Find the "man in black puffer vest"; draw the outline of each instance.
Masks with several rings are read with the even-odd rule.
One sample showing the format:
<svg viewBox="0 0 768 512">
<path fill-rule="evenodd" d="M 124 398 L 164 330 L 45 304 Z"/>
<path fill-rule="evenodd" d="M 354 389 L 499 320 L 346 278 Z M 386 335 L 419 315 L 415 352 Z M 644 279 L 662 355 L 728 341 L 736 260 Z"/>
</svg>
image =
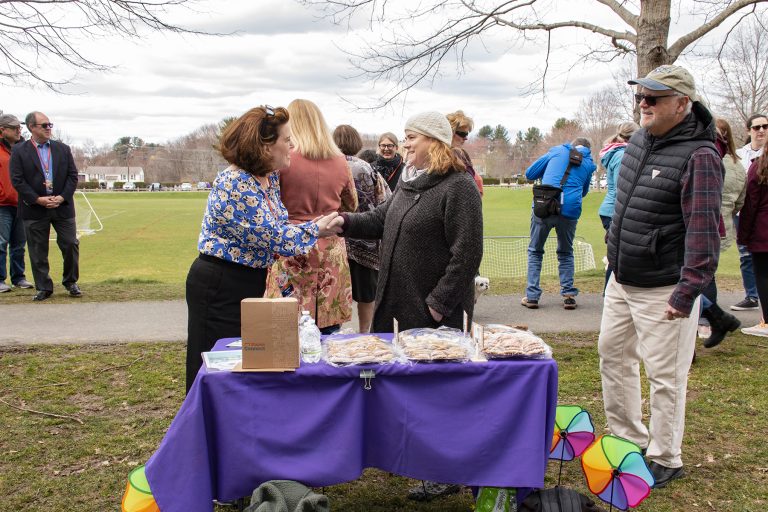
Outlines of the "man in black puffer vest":
<svg viewBox="0 0 768 512">
<path fill-rule="evenodd" d="M 693 77 L 681 66 L 664 65 L 628 84 L 639 86 L 635 98 L 640 108 L 642 129 L 636 132 L 629 141 L 618 176 L 615 210 L 608 236 L 608 258 L 614 272 L 606 288 L 601 330 L 598 345 L 605 411 L 610 431 L 647 449 L 647 457 L 658 488 L 683 475 L 681 449 L 683 436 L 688 372 L 694 351 L 701 290 L 710 282 L 717 268 L 720 240 L 718 231 L 723 172 L 722 161 L 715 147 L 716 130 L 712 115 L 697 99 Z M 642 360 L 650 383 L 651 429 L 643 425 L 639 366 Z"/>
</svg>

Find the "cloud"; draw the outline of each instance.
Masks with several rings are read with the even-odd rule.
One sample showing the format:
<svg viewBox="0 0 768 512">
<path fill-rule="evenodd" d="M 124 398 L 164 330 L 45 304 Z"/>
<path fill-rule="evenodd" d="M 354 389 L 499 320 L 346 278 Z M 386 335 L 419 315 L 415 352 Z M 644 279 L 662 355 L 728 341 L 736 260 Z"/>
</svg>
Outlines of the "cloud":
<svg viewBox="0 0 768 512">
<path fill-rule="evenodd" d="M 321 16 L 318 12 L 301 6 L 294 2 L 284 0 L 275 2 L 256 1 L 238 5 L 231 2 L 223 2 L 216 7 L 214 11 L 208 13 L 204 16 L 198 16 L 192 21 L 184 25 L 189 28 L 210 33 L 234 33 L 262 35 L 301 34 L 314 32 L 333 33 L 343 32 L 347 30 L 344 25 L 334 24 Z"/>
</svg>

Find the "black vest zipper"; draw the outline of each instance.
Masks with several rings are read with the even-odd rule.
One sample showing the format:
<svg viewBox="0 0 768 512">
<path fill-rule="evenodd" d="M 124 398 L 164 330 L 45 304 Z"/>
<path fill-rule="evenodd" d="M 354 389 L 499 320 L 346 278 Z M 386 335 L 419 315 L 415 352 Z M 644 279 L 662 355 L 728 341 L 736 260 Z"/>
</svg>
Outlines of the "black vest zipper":
<svg viewBox="0 0 768 512">
<path fill-rule="evenodd" d="M 638 183 L 644 169 L 646 163 L 653 149 L 655 142 L 655 138 L 651 136 L 651 144 L 650 146 L 644 155 L 633 183 L 622 209 L 617 228 L 616 241 L 616 267 L 614 271 L 616 277 L 618 280 L 619 272 L 620 252 L 621 234 L 621 230 L 625 213 L 635 188 Z"/>
</svg>

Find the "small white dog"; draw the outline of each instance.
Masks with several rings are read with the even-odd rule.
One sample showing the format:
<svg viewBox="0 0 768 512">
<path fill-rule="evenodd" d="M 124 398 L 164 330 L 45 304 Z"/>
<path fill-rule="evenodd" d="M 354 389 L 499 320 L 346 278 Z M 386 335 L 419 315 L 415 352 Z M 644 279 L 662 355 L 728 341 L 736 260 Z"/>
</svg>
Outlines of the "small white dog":
<svg viewBox="0 0 768 512">
<path fill-rule="evenodd" d="M 476 276 L 475 279 L 475 298 L 474 300 L 476 304 L 480 296 L 484 294 L 489 290 L 490 286 L 490 281 L 487 277 Z"/>
</svg>

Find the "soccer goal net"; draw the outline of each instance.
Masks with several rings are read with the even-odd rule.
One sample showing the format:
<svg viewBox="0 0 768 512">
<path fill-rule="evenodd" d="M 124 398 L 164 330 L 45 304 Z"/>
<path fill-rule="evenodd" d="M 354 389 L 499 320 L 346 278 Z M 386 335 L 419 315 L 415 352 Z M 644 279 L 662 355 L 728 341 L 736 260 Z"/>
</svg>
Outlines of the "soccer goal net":
<svg viewBox="0 0 768 512">
<path fill-rule="evenodd" d="M 507 278 L 518 277 L 525 277 L 527 273 L 527 263 L 528 257 L 527 250 L 530 240 L 529 236 L 504 236 L 502 237 L 484 237 L 483 257 L 480 268 L 480 275 L 487 277 Z M 577 272 L 596 268 L 592 246 L 584 240 L 577 237 L 574 241 L 574 248 L 575 271 Z M 557 237 L 549 237 L 544 248 L 545 253 L 542 264 L 542 275 L 558 275 L 558 264 L 556 251 L 557 245 Z"/>
<path fill-rule="evenodd" d="M 76 191 L 74 196 L 76 217 L 77 238 L 90 235 L 100 231 L 104 228 L 98 215 L 85 194 L 81 191 Z M 56 231 L 51 227 L 50 234 L 50 241 L 56 240 Z"/>
<path fill-rule="evenodd" d="M 85 193 L 81 191 L 77 191 L 75 195 L 75 204 L 76 214 L 77 232 L 78 238 L 93 234 L 102 230 L 103 226 L 99 217 Z"/>
</svg>

